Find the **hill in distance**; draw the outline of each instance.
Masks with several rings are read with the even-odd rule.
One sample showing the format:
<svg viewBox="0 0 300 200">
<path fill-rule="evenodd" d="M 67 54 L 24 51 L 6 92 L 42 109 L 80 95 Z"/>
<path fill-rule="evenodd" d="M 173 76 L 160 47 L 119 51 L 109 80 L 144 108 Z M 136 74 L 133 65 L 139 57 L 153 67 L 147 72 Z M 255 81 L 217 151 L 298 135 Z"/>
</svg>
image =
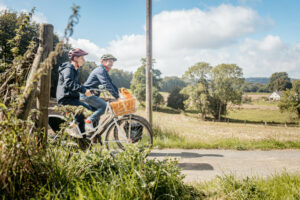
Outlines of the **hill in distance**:
<svg viewBox="0 0 300 200">
<path fill-rule="evenodd" d="M 257 83 L 264 84 L 268 84 L 270 78 L 266 77 L 248 77 L 250 78 L 245 78 L 245 82 Z M 292 78 L 291 77 L 291 81 L 297 80 L 298 79 Z"/>
<path fill-rule="evenodd" d="M 245 78 L 245 82 L 257 83 L 266 84 L 269 82 L 269 78 L 265 77 L 248 77 L 250 78 Z"/>
</svg>

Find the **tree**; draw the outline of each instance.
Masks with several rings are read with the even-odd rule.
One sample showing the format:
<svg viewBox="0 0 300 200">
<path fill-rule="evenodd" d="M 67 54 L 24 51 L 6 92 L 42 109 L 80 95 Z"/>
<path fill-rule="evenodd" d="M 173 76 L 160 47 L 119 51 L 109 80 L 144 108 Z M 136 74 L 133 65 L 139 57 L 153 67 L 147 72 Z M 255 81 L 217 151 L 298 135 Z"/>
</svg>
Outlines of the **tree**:
<svg viewBox="0 0 300 200">
<path fill-rule="evenodd" d="M 136 98 L 141 102 L 144 102 L 146 98 L 146 84 L 145 86 L 146 80 L 146 61 L 143 57 L 143 59 L 141 59 L 142 64 L 137 70 L 134 74 L 133 77 L 131 85 L 131 89 Z M 161 73 L 160 71 L 156 69 L 152 69 L 152 75 L 153 95 L 153 102 L 159 102 L 159 99 L 154 99 L 156 98 L 160 98 L 160 96 L 158 95 L 154 95 L 155 93 L 154 94 L 155 89 L 159 90 L 161 86 L 161 80 L 160 75 L 161 77 Z"/>
<path fill-rule="evenodd" d="M 164 104 L 164 100 L 163 96 L 159 93 L 158 89 L 154 87 L 152 92 L 153 94 L 153 104 L 156 108 L 160 105 Z"/>
<path fill-rule="evenodd" d="M 300 118 L 300 80 L 295 80 L 291 89 L 287 89 L 286 91 L 283 91 L 283 93 L 278 106 L 279 106 L 281 112 L 289 112 L 295 114 L 296 114 L 297 118 Z"/>
<path fill-rule="evenodd" d="M 219 121 L 222 113 L 226 114 L 226 108 L 228 103 L 230 102 L 234 104 L 240 104 L 242 100 L 242 96 L 243 92 L 241 88 L 241 86 L 244 82 L 242 70 L 241 68 L 234 64 L 220 64 L 213 68 L 212 87 L 213 94 L 212 96 L 219 101 L 215 102 L 217 103 L 217 108 L 219 113 L 214 113 L 214 117 L 218 117 Z"/>
<path fill-rule="evenodd" d="M 174 87 L 171 91 L 169 96 L 168 97 L 167 102 L 167 106 L 171 107 L 171 108 L 184 110 L 184 101 L 187 99 L 185 95 L 180 93 L 181 89 L 182 88 L 176 87 Z"/>
<path fill-rule="evenodd" d="M 85 62 L 83 66 L 80 69 L 80 76 L 79 80 L 81 84 L 85 84 L 84 83 L 88 78 L 91 72 L 96 68 L 97 68 L 97 66 L 95 62 L 87 62 L 89 61 Z"/>
<path fill-rule="evenodd" d="M 220 120 L 221 116 L 222 115 L 226 114 L 227 103 L 231 102 L 237 104 L 241 103 L 242 97 L 242 85 L 244 81 L 242 77 L 242 69 L 234 64 L 221 64 L 215 67 L 211 67 L 208 63 L 201 62 L 189 68 L 187 72 L 185 72 L 184 77 L 185 81 L 190 84 L 182 90 L 182 93 L 188 95 L 188 98 L 185 102 L 186 107 L 192 108 L 197 110 L 201 113 L 203 118 L 208 114 L 212 114 L 214 118 Z"/>
<path fill-rule="evenodd" d="M 267 84 L 258 83 L 246 82 L 245 82 L 243 86 L 243 91 L 246 92 L 270 92 L 270 91 Z"/>
<path fill-rule="evenodd" d="M 175 88 L 179 88 L 181 89 L 185 87 L 186 85 L 186 84 L 183 80 L 176 76 L 172 76 L 170 77 L 164 77 L 162 80 L 162 84 L 161 91 L 166 92 L 170 92 Z"/>
<path fill-rule="evenodd" d="M 189 97 L 187 99 L 184 103 L 187 108 L 195 109 L 201 113 L 202 114 L 202 118 L 205 119 L 206 115 L 211 112 L 210 111 L 209 92 L 209 88 L 210 82 L 209 78 L 211 77 L 212 67 L 207 63 L 203 62 L 199 62 L 193 66 L 188 69 L 183 76 L 183 78 L 188 84 L 189 85 L 182 89 L 182 94 L 183 94 Z"/>
<path fill-rule="evenodd" d="M 121 87 L 130 88 L 130 84 L 132 80 L 133 76 L 133 73 L 117 69 L 113 69 L 110 71 L 110 75 L 114 84 L 119 88 Z"/>
<path fill-rule="evenodd" d="M 269 89 L 272 91 L 282 91 L 288 89 L 289 89 L 293 86 L 292 85 L 291 81 L 286 72 L 276 72 L 272 74 L 268 84 Z"/>
<path fill-rule="evenodd" d="M 4 71 L 5 69 L 10 67 L 14 58 L 19 55 L 23 55 L 26 51 L 30 43 L 33 39 L 38 37 L 39 25 L 33 22 L 30 22 L 30 19 L 27 13 L 22 12 L 19 14 L 14 11 L 5 10 L 0 12 L 0 45 L 1 49 L 0 54 L 0 73 Z M 16 30 L 21 27 L 26 19 L 29 24 L 27 27 L 23 29 L 22 34 L 20 37 L 20 41 L 18 45 L 18 52 L 12 52 L 15 48 L 15 44 L 13 44 L 13 38 L 17 35 Z"/>
</svg>

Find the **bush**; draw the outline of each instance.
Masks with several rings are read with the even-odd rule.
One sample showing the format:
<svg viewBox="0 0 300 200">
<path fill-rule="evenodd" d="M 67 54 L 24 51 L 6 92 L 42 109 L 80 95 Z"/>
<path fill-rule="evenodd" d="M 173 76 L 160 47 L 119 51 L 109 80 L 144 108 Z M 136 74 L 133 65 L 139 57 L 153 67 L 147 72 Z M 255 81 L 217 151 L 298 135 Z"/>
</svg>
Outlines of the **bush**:
<svg viewBox="0 0 300 200">
<path fill-rule="evenodd" d="M 34 137 L 29 137 L 27 129 L 22 128 L 30 122 L 15 119 L 13 113 L 4 107 L 7 119 L 0 122 L 1 133 L 0 138 L 1 159 L 0 160 L 0 199 L 79 199 L 191 199 L 200 198 L 201 194 L 195 189 L 182 183 L 184 176 L 181 174 L 176 161 L 168 160 L 159 161 L 155 159 L 147 159 L 148 151 L 144 152 L 140 152 L 138 148 L 134 147 L 113 157 L 109 153 L 107 150 L 101 147 L 95 147 L 92 149 L 84 152 L 69 148 L 63 144 L 54 146 L 50 144 L 44 149 L 39 149 L 35 142 Z"/>
<path fill-rule="evenodd" d="M 181 89 L 178 87 L 176 87 L 172 89 L 170 95 L 168 96 L 167 105 L 168 106 L 175 109 L 180 109 L 184 110 L 184 101 L 188 98 L 184 97 L 186 96 L 180 93 Z"/>
</svg>

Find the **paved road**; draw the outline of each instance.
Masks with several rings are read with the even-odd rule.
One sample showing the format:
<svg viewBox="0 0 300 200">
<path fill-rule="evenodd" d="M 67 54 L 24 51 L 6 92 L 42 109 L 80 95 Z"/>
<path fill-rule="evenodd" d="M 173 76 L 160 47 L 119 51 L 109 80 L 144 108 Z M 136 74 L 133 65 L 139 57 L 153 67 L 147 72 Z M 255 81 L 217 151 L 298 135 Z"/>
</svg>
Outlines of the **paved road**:
<svg viewBox="0 0 300 200">
<path fill-rule="evenodd" d="M 197 150 L 175 149 L 165 149 L 161 150 L 151 150 L 150 158 L 164 159 L 166 157 L 173 158 L 177 158 L 179 162 L 179 167 L 182 168 L 182 172 L 186 175 L 185 182 L 197 182 L 209 180 L 213 178 L 217 175 L 224 176 L 222 175 L 232 173 L 239 177 L 254 176 L 258 175 L 264 177 L 271 175 L 277 172 L 287 171 L 288 172 L 296 172 L 300 173 L 300 150 L 283 150 L 261 151 L 258 150 L 254 151 L 245 151 L 223 150 Z"/>
</svg>

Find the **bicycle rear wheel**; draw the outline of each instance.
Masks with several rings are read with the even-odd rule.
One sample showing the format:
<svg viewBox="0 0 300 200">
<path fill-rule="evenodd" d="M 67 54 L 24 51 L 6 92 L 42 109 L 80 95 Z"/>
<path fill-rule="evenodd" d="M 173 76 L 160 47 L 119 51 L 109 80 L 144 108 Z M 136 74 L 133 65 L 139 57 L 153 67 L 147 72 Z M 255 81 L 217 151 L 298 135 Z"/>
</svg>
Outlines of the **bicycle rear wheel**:
<svg viewBox="0 0 300 200">
<path fill-rule="evenodd" d="M 151 148 L 153 141 L 153 132 L 151 128 L 145 119 L 139 116 L 133 115 L 127 115 L 117 120 L 107 131 L 104 142 L 108 150 L 109 150 L 113 153 L 117 153 L 126 150 L 127 146 L 133 145 L 137 146 L 142 152 L 146 148 Z"/>
</svg>

